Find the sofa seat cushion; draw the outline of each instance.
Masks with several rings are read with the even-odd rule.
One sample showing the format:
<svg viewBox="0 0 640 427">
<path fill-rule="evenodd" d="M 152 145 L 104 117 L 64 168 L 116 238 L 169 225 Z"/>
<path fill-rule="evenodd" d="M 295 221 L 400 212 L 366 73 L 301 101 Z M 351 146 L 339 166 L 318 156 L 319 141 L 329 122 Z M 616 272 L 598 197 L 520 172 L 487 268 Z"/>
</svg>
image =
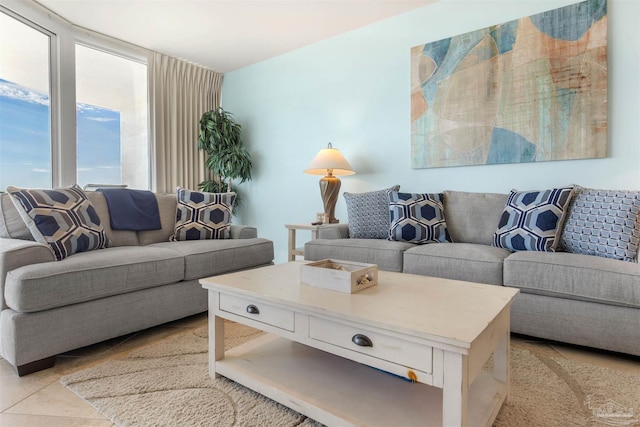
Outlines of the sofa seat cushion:
<svg viewBox="0 0 640 427">
<path fill-rule="evenodd" d="M 522 292 L 571 299 L 595 302 L 612 305 L 640 308 L 640 264 L 627 262 L 588 255 L 566 253 L 518 252 L 509 256 L 504 262 L 504 285 L 519 288 Z"/>
<path fill-rule="evenodd" d="M 184 257 L 184 280 L 199 279 L 215 275 L 263 265 L 271 263 L 274 258 L 273 242 L 263 238 L 250 238 L 246 239 L 216 239 L 167 242 L 152 244 L 146 247 L 171 250 Z"/>
<path fill-rule="evenodd" d="M 404 253 L 404 273 L 416 274 L 497 285 L 502 285 L 503 279 L 503 261 L 512 253 L 508 250 L 489 246 L 469 243 L 440 243 L 414 247 Z"/>
<path fill-rule="evenodd" d="M 162 248 L 140 247 L 116 247 L 99 250 L 79 253 L 60 261 L 35 264 L 18 268 L 7 273 L 5 285 L 5 301 L 8 306 L 18 312 L 35 312 L 92 300 L 145 288 L 175 283 L 183 279 L 184 273 L 184 257 L 175 251 Z"/>
<path fill-rule="evenodd" d="M 402 272 L 403 264 L 403 255 L 406 250 L 414 247 L 416 245 L 410 243 L 377 239 L 367 239 L 350 238 L 346 239 L 318 239 L 310 241 L 305 244 L 305 259 L 315 261 L 325 259 L 332 259 L 377 264 L 379 269 L 389 271 Z"/>
</svg>

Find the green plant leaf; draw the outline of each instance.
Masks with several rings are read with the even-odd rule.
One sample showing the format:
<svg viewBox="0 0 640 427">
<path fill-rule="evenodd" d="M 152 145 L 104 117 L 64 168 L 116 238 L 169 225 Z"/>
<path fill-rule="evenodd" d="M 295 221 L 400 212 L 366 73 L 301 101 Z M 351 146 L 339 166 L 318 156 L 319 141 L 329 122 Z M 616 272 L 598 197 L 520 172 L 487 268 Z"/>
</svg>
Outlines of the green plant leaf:
<svg viewBox="0 0 640 427">
<path fill-rule="evenodd" d="M 241 136 L 242 130 L 241 125 L 235 122 L 231 113 L 219 108 L 205 112 L 201 117 L 199 137 L 197 143 L 197 148 L 205 152 L 207 156 L 205 163 L 206 168 L 212 171 L 215 177 L 213 181 L 206 181 L 200 184 L 207 187 L 200 187 L 205 191 L 209 191 L 204 188 L 217 189 L 212 192 L 218 192 L 224 187 L 231 184 L 232 180 L 238 179 L 241 183 L 251 179 L 252 160 L 250 154 L 244 147 Z M 211 185 L 207 182 L 215 182 L 215 187 Z"/>
</svg>

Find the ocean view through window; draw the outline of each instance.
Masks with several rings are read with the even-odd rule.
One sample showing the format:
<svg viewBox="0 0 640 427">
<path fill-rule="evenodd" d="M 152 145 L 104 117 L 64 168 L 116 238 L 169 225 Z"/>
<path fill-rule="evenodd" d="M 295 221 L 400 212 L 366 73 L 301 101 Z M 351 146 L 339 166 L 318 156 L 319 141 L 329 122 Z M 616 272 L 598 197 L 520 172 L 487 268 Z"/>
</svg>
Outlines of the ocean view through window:
<svg viewBox="0 0 640 427">
<path fill-rule="evenodd" d="M 8 185 L 50 188 L 52 184 L 51 130 L 49 52 L 50 36 L 4 13 L 0 13 L 0 192 Z"/>
<path fill-rule="evenodd" d="M 9 185 L 31 188 L 52 188 L 76 183 L 83 187 L 87 184 L 124 184 L 130 188 L 150 189 L 150 154 L 148 136 L 148 118 L 146 53 L 84 30 L 77 32 L 64 21 L 52 22 L 37 13 L 24 17 L 0 6 L 0 192 Z"/>
<path fill-rule="evenodd" d="M 8 185 L 13 185 L 37 188 L 47 188 L 51 186 L 49 119 L 49 98 L 47 94 L 15 84 L 0 78 L 0 170 L 0 189 L 4 189 Z M 83 186 L 89 183 L 121 183 L 120 144 L 120 112 L 78 102 L 77 108 L 78 150 L 78 185 Z"/>
</svg>

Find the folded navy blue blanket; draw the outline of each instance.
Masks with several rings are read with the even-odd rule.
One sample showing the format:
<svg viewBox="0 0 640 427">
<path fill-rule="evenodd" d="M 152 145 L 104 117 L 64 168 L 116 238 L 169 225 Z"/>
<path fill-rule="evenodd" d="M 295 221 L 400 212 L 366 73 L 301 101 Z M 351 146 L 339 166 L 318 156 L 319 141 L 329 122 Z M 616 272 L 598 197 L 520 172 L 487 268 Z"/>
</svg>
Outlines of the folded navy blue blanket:
<svg viewBox="0 0 640 427">
<path fill-rule="evenodd" d="M 120 188 L 100 188 L 96 190 L 104 194 L 109 210 L 111 228 L 114 230 L 125 230 L 140 231 L 161 229 L 161 224 L 157 200 L 155 196 L 151 191 L 126 189 Z"/>
</svg>

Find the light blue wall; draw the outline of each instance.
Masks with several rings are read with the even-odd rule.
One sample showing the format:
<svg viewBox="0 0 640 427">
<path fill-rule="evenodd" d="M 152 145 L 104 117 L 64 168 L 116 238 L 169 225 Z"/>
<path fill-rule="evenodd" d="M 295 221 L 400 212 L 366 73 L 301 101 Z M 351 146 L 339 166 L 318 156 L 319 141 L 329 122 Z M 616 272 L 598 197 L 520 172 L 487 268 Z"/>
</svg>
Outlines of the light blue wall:
<svg viewBox="0 0 640 427">
<path fill-rule="evenodd" d="M 357 172 L 354 176 L 342 177 L 342 191 L 356 192 L 373 190 L 399 183 L 406 192 L 438 192 L 446 189 L 471 191 L 506 192 L 513 188 L 524 190 L 566 185 L 573 183 L 595 188 L 640 189 L 640 3 L 636 0 L 608 0 L 608 158 L 601 159 L 413 170 L 410 165 L 410 48 L 422 44 L 574 3 L 575 1 L 510 0 L 496 1 L 465 1 L 451 0 L 432 4 L 416 10 L 227 74 L 223 84 L 223 107 L 232 112 L 244 128 L 244 139 L 255 161 L 253 182 L 240 185 L 247 201 L 235 222 L 256 225 L 260 235 L 275 241 L 276 262 L 286 262 L 287 237 L 284 223 L 311 222 L 323 209 L 318 187 L 319 177 L 302 173 L 317 152 L 329 142 L 341 150 Z M 348 221 L 344 199 L 340 197 L 335 214 L 342 222 Z M 298 241 L 309 239 L 306 233 Z"/>
</svg>

